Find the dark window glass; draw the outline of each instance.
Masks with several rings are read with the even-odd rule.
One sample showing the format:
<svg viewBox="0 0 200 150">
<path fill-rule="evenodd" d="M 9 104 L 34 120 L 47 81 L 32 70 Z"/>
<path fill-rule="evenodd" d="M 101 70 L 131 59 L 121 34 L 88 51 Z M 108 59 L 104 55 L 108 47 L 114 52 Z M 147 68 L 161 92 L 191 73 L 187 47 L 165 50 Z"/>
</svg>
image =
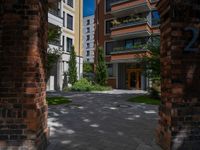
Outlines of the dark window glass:
<svg viewBox="0 0 200 150">
<path fill-rule="evenodd" d="M 65 37 L 63 35 L 62 39 L 62 43 L 63 51 L 65 50 Z"/>
<path fill-rule="evenodd" d="M 126 40 L 125 43 L 125 48 L 130 49 L 128 48 L 133 48 L 133 40 Z"/>
<path fill-rule="evenodd" d="M 90 28 L 88 26 L 87 30 L 87 33 L 90 33 Z"/>
<path fill-rule="evenodd" d="M 159 11 L 152 11 L 152 25 L 159 25 L 160 23 L 160 16 L 158 12 Z"/>
<path fill-rule="evenodd" d="M 113 77 L 113 64 L 109 64 L 107 65 L 108 71 L 108 75 L 109 77 Z"/>
<path fill-rule="evenodd" d="M 71 52 L 70 51 L 72 47 L 73 42 L 71 38 L 67 38 L 67 52 Z"/>
<path fill-rule="evenodd" d="M 91 40 L 90 39 L 90 35 L 87 35 L 87 41 Z"/>
<path fill-rule="evenodd" d="M 90 25 L 90 20 L 88 18 L 87 22 L 87 25 Z"/>
<path fill-rule="evenodd" d="M 73 30 L 73 16 L 72 16 L 68 14 L 67 15 L 67 28 L 71 30 Z"/>
<path fill-rule="evenodd" d="M 65 12 L 63 12 L 63 27 L 65 27 Z"/>
<path fill-rule="evenodd" d="M 114 43 L 112 42 L 106 42 L 105 49 L 106 47 L 106 55 L 110 55 L 113 50 L 113 47 Z"/>
<path fill-rule="evenodd" d="M 68 0 L 67 3 L 67 4 L 73 8 L 73 0 Z"/>
<path fill-rule="evenodd" d="M 87 51 L 87 56 L 89 56 L 90 55 L 90 51 Z"/>
<path fill-rule="evenodd" d="M 87 43 L 87 48 L 90 48 L 90 43 Z"/>
<path fill-rule="evenodd" d="M 108 20 L 110 21 L 106 21 L 106 34 L 111 33 L 111 28 L 113 27 L 112 22 L 112 20 Z"/>
</svg>

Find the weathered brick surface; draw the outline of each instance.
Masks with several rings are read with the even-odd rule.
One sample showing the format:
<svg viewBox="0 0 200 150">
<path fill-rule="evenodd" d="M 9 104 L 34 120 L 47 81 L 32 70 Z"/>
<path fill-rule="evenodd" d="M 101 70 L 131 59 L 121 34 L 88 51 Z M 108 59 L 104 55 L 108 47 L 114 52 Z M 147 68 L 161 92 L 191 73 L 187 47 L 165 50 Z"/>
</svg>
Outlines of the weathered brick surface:
<svg viewBox="0 0 200 150">
<path fill-rule="evenodd" d="M 200 12 L 200 1 L 196 0 L 186 1 L 187 0 L 181 1 L 177 0 L 175 1 L 165 0 L 161 0 L 158 5 L 158 9 L 161 15 L 161 54 L 162 76 L 162 103 L 159 110 L 160 110 L 159 114 L 160 116 L 159 125 L 157 129 L 157 139 L 159 144 L 166 150 L 174 149 L 175 150 L 188 150 L 190 149 L 195 150 L 199 149 L 200 143 L 200 33 L 197 31 L 200 30 L 200 20 L 199 16 Z M 191 47 L 193 48 L 197 48 L 196 52 L 184 51 L 189 42 L 194 38 L 195 34 L 199 37 L 195 39 Z M 196 30 L 193 35 L 192 30 L 186 31 L 188 27 Z"/>
<path fill-rule="evenodd" d="M 0 0 L 0 149 L 16 149 L 23 148 L 29 150 L 44 150 L 47 144 L 47 106 L 45 98 L 46 96 L 45 71 L 45 67 L 47 43 L 47 13 L 48 9 L 46 0 Z"/>
</svg>

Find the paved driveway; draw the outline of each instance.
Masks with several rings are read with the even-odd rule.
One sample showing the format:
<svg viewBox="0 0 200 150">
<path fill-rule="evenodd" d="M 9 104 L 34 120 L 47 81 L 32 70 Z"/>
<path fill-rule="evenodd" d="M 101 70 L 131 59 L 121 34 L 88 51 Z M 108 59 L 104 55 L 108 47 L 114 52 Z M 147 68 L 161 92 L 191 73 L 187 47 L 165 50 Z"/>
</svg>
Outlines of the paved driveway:
<svg viewBox="0 0 200 150">
<path fill-rule="evenodd" d="M 125 101 L 130 97 L 139 93 L 139 92 L 128 94 L 130 93 L 123 94 L 123 91 L 119 94 L 116 92 L 109 93 L 69 93 L 63 95 L 69 97 L 73 101 L 71 104 L 59 106 L 49 106 L 49 118 L 48 120 L 50 128 L 50 144 L 47 150 L 161 150 L 155 143 L 155 130 L 158 118 L 157 111 L 157 107 L 155 106 L 140 104 L 135 104 Z"/>
</svg>

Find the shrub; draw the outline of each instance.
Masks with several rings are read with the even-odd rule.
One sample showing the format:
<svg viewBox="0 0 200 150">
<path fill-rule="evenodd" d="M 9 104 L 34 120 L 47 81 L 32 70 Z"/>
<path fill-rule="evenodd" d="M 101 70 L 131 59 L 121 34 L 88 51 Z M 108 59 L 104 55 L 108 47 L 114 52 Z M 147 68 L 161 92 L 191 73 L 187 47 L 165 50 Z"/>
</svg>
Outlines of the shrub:
<svg viewBox="0 0 200 150">
<path fill-rule="evenodd" d="M 71 87 L 71 91 L 83 91 L 81 92 L 88 91 L 105 91 L 113 89 L 110 87 L 103 86 L 96 84 L 92 84 L 92 82 L 87 80 L 88 79 L 83 78 L 77 82 Z"/>
<path fill-rule="evenodd" d="M 88 79 L 83 78 L 81 79 L 74 84 L 71 88 L 72 91 L 91 91 L 92 87 L 92 83 L 87 80 Z"/>
</svg>

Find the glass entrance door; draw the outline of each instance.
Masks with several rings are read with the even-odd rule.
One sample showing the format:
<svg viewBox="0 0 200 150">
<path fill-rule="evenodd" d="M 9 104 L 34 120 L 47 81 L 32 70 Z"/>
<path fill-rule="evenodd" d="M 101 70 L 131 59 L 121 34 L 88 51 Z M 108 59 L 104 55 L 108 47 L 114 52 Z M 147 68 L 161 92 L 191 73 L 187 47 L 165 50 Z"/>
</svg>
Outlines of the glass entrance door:
<svg viewBox="0 0 200 150">
<path fill-rule="evenodd" d="M 141 70 L 131 69 L 129 70 L 128 71 L 128 88 L 131 89 L 137 89 L 137 90 L 141 89 Z"/>
</svg>

